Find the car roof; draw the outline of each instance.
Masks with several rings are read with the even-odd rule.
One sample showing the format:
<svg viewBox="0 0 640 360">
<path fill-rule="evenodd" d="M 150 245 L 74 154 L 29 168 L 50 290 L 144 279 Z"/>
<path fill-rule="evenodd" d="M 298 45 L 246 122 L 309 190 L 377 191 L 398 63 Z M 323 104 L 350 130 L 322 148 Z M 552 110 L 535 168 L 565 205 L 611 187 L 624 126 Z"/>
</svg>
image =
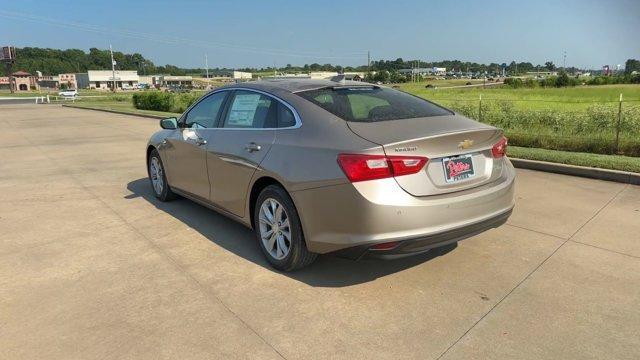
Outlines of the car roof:
<svg viewBox="0 0 640 360">
<path fill-rule="evenodd" d="M 252 81 L 224 86 L 223 88 L 232 87 L 242 87 L 265 91 L 267 92 L 274 91 L 284 91 L 292 93 L 329 87 L 342 86 L 374 86 L 368 83 L 355 81 L 335 81 L 323 79 L 269 79 L 267 80 Z"/>
</svg>

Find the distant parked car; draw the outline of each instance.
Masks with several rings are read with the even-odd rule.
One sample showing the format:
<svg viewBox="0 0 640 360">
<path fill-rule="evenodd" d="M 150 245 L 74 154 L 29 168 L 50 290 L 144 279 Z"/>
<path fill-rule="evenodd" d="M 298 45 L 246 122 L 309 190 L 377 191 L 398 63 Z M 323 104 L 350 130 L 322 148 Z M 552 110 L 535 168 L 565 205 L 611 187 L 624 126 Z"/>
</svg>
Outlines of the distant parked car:
<svg viewBox="0 0 640 360">
<path fill-rule="evenodd" d="M 428 101 L 388 87 L 350 81 L 296 80 L 259 81 L 221 87 L 201 98 L 180 117 L 160 120 L 161 129 L 150 138 L 146 153 L 149 179 L 154 195 L 161 201 L 169 200 L 178 194 L 219 211 L 253 229 L 259 246 L 269 263 L 279 270 L 290 271 L 309 265 L 318 254 L 336 252 L 356 258 L 366 256 L 399 257 L 454 243 L 500 225 L 507 220 L 514 205 L 514 169 L 506 155 L 507 140 L 500 129 L 471 120 Z"/>
<path fill-rule="evenodd" d="M 78 95 L 78 94 L 77 90 L 73 89 L 69 89 L 71 90 L 64 90 L 59 92 L 58 95 L 64 97 L 77 97 Z"/>
</svg>

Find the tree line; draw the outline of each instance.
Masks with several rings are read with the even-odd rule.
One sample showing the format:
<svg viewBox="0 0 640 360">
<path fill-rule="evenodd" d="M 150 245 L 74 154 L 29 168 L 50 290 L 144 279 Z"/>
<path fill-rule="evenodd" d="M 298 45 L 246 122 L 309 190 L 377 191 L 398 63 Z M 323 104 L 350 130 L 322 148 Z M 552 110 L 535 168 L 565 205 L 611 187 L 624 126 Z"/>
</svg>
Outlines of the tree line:
<svg viewBox="0 0 640 360">
<path fill-rule="evenodd" d="M 283 67 L 243 68 L 236 70 L 251 72 L 262 72 L 273 71 L 289 73 L 296 72 L 328 71 L 347 72 L 351 71 L 370 72 L 387 71 L 392 77 L 398 70 L 416 67 L 423 68 L 442 67 L 452 70 L 463 72 L 484 73 L 501 73 L 503 68 L 510 74 L 522 74 L 535 71 L 552 71 L 558 68 L 551 60 L 542 65 L 535 65 L 530 62 L 519 62 L 482 64 L 457 60 L 448 60 L 429 62 L 418 60 L 405 60 L 400 57 L 395 60 L 373 60 L 369 65 L 353 66 L 347 66 L 313 63 L 300 66 L 289 64 Z M 91 48 L 88 53 L 79 49 L 69 49 L 65 50 L 33 47 L 16 48 L 17 60 L 13 70 L 22 70 L 32 73 L 40 71 L 44 74 L 51 75 L 84 72 L 88 70 L 106 70 L 111 69 L 111 60 L 109 50 Z M 205 74 L 205 68 L 184 68 L 173 65 L 157 65 L 139 53 L 130 54 L 114 51 L 114 56 L 117 70 L 137 70 L 139 74 L 170 74 L 174 75 Z M 640 71 L 640 60 L 628 59 L 625 65 L 626 72 Z M 225 68 L 212 68 L 208 72 L 214 75 L 222 71 L 232 70 Z M 569 67 L 562 70 L 572 73 L 580 69 Z"/>
<path fill-rule="evenodd" d="M 46 48 L 26 47 L 24 48 L 16 48 L 16 62 L 13 70 L 23 70 L 32 73 L 39 71 L 47 75 L 56 75 L 62 73 L 81 73 L 90 70 L 111 70 L 111 56 L 109 50 L 102 50 L 95 48 L 91 48 L 88 53 L 79 49 L 69 49 L 63 50 Z M 172 65 L 157 66 L 150 60 L 138 53 L 129 54 L 114 51 L 113 55 L 116 62 L 116 70 L 137 70 L 139 74 L 155 74 L 162 73 L 167 74 L 182 75 L 186 73 L 185 69 Z"/>
</svg>

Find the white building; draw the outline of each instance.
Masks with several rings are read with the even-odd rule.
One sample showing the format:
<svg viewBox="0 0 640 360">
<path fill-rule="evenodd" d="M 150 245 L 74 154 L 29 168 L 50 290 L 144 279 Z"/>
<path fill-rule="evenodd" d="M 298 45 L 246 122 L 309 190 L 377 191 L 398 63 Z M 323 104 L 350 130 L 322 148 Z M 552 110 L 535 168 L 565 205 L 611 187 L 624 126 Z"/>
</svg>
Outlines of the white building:
<svg viewBox="0 0 640 360">
<path fill-rule="evenodd" d="M 309 75 L 311 79 L 329 79 L 338 75 L 338 73 L 337 72 L 325 71 L 318 71 L 316 72 L 310 72 Z"/>
<path fill-rule="evenodd" d="M 266 76 L 263 76 L 262 79 L 266 79 L 270 80 L 277 79 L 309 79 L 311 78 L 309 74 L 303 73 L 296 74 L 290 73 L 283 73 L 279 74 Z"/>
<path fill-rule="evenodd" d="M 115 71 L 115 79 L 111 70 L 90 70 L 87 72 L 88 80 L 88 87 L 92 89 L 111 89 L 115 80 L 117 89 L 132 89 L 138 85 L 139 81 L 138 71 L 120 70 Z"/>
<path fill-rule="evenodd" d="M 76 75 L 78 75 L 79 74 L 71 73 L 67 73 L 63 74 L 59 74 L 58 77 L 59 86 L 68 89 L 77 89 L 80 87 L 79 86 Z"/>
<path fill-rule="evenodd" d="M 434 67 L 430 68 L 421 68 L 403 69 L 399 70 L 399 73 L 407 75 L 408 74 L 412 74 L 424 76 L 442 76 L 446 75 L 446 68 Z"/>
<path fill-rule="evenodd" d="M 336 77 L 342 75 L 337 72 L 324 71 L 315 72 L 294 74 L 280 74 L 269 76 L 262 77 L 264 79 L 326 79 L 328 80 Z M 343 73 L 345 80 L 360 81 L 364 80 L 365 72 L 346 72 Z"/>
<path fill-rule="evenodd" d="M 232 74 L 232 78 L 235 80 L 248 80 L 252 79 L 252 74 L 251 72 L 233 71 Z"/>
<path fill-rule="evenodd" d="M 163 87 L 170 87 L 191 88 L 193 85 L 193 80 L 192 76 L 181 76 L 161 75 L 157 80 L 156 84 Z"/>
</svg>

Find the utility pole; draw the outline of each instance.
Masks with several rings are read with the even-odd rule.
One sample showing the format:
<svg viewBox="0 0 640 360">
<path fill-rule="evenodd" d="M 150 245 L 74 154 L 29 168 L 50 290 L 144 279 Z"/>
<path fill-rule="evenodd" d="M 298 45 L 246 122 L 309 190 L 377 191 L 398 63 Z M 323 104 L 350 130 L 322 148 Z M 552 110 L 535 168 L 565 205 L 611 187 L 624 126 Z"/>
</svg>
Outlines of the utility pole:
<svg viewBox="0 0 640 360">
<path fill-rule="evenodd" d="M 566 51 L 564 51 L 563 54 L 563 70 L 567 71 L 566 70 Z"/>
<path fill-rule="evenodd" d="M 115 67 L 115 63 L 113 55 L 112 46 L 110 43 L 110 50 L 112 69 L 113 86 L 112 91 L 115 92 L 116 90 L 116 86 Z"/>
<path fill-rule="evenodd" d="M 416 63 L 417 62 L 413 61 L 411 63 L 411 82 L 416 82 Z"/>
<path fill-rule="evenodd" d="M 369 73 L 370 69 L 370 51 L 368 51 L 367 54 L 367 70 Z"/>
<path fill-rule="evenodd" d="M 208 60 L 208 56 L 209 55 L 205 54 L 205 63 L 206 75 L 207 89 L 209 86 L 209 75 Z"/>
</svg>

